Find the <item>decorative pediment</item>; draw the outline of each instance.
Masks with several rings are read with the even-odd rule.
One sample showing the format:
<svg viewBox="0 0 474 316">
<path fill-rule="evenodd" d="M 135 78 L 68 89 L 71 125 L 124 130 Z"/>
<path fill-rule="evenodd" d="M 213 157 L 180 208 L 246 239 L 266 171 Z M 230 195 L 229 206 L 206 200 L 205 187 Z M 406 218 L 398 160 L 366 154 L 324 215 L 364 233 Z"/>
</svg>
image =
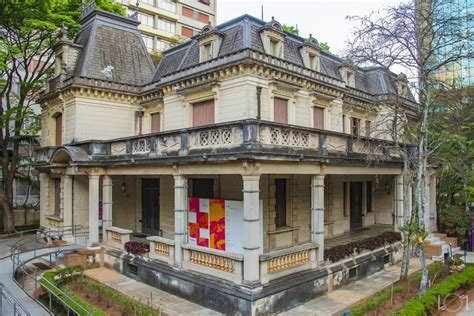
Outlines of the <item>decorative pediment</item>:
<svg viewBox="0 0 474 316">
<path fill-rule="evenodd" d="M 265 53 L 280 58 L 284 58 L 284 42 L 286 35 L 282 28 L 281 24 L 272 18 L 272 20 L 261 27 L 259 31 L 262 42 L 264 47 Z"/>
<path fill-rule="evenodd" d="M 319 42 L 310 34 L 308 38 L 299 46 L 301 55 L 305 66 L 306 67 L 316 71 L 320 71 L 320 51 Z"/>
<path fill-rule="evenodd" d="M 217 57 L 219 52 L 221 43 L 224 35 L 215 27 L 209 23 L 203 27 L 198 38 L 199 45 L 200 49 L 200 62 L 204 62 L 212 59 Z"/>
</svg>

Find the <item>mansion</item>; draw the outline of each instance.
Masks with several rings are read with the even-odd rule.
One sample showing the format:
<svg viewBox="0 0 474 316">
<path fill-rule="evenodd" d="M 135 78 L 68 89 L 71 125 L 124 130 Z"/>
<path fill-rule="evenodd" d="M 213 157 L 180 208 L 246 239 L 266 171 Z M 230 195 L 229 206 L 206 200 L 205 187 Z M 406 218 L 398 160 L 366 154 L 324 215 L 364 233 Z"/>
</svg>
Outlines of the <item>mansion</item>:
<svg viewBox="0 0 474 316">
<path fill-rule="evenodd" d="M 135 20 L 99 10 L 83 12 L 75 41 L 63 37 L 56 48 L 55 72 L 41 98 L 42 112 L 41 148 L 37 152 L 35 167 L 40 173 L 41 227 L 87 227 L 89 247 L 102 247 L 107 265 L 139 280 L 223 313 L 259 314 L 285 310 L 345 283 L 372 273 L 400 259 L 400 241 L 339 260 L 332 260 L 324 252 L 358 237 L 366 238 L 397 230 L 411 210 L 403 210 L 403 163 L 401 148 L 410 145 L 393 140 L 391 132 L 394 104 L 410 119 L 414 119 L 417 103 L 407 87 L 406 77 L 385 72 L 379 68 L 359 68 L 352 63 L 321 50 L 316 39 L 300 37 L 283 31 L 280 23 L 273 19 L 267 23 L 246 14 L 217 26 L 209 24 L 187 42 L 165 51 L 159 64 L 155 66 L 150 58 Z M 424 219 L 428 229 L 436 224 L 435 181 L 434 170 L 429 170 L 429 211 Z M 123 246 L 129 240 L 149 243 L 150 252 L 142 256 L 128 255 Z"/>
</svg>

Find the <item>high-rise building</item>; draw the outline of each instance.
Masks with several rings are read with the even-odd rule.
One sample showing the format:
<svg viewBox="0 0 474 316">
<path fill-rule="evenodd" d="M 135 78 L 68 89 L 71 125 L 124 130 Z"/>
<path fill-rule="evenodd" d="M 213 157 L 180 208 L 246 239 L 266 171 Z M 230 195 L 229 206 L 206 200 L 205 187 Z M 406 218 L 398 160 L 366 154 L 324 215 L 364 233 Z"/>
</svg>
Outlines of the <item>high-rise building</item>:
<svg viewBox="0 0 474 316">
<path fill-rule="evenodd" d="M 458 45 L 462 45 L 465 52 L 470 52 L 474 51 L 474 42 L 472 34 L 474 30 L 474 0 L 453 0 L 441 1 L 437 0 L 436 4 L 433 8 L 435 16 L 443 20 L 447 21 L 451 18 L 456 18 L 456 24 L 455 29 L 448 32 L 440 32 L 440 34 L 463 34 L 467 39 Z M 474 86 L 474 58 L 464 58 L 450 63 L 438 70 L 437 76 L 439 80 L 458 87 L 463 87 Z M 439 45 L 441 48 L 435 54 L 443 59 L 448 59 L 453 50 L 451 45 Z M 449 39 L 441 39 L 441 41 L 445 40 L 449 43 Z"/>
<path fill-rule="evenodd" d="M 163 51 L 178 42 L 191 37 L 199 32 L 206 24 L 210 23 L 214 25 L 216 20 L 216 0 L 114 0 L 124 5 L 127 9 L 127 14 L 130 15 L 137 12 L 140 23 L 139 27 L 148 50 Z"/>
</svg>

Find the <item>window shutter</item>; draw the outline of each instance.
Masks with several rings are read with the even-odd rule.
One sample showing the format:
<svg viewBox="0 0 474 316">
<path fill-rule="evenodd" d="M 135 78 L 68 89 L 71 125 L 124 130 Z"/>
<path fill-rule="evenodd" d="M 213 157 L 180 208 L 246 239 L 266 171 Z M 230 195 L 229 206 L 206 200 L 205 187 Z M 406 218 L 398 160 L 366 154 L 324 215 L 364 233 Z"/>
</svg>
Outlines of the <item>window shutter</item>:
<svg viewBox="0 0 474 316">
<path fill-rule="evenodd" d="M 276 122 L 288 124 L 288 100 L 280 98 L 275 97 L 274 100 L 274 121 Z"/>
<path fill-rule="evenodd" d="M 58 114 L 55 118 L 55 142 L 56 146 L 58 146 L 62 145 L 62 114 Z"/>
<path fill-rule="evenodd" d="M 320 107 L 314 107 L 313 113 L 314 125 L 315 128 L 322 129 L 324 128 L 324 109 Z"/>
<path fill-rule="evenodd" d="M 54 215 L 58 216 L 59 218 L 60 214 L 60 206 L 61 198 L 60 200 L 61 195 L 60 188 L 61 180 L 59 179 L 54 179 Z"/>
<path fill-rule="evenodd" d="M 181 35 L 187 37 L 191 38 L 193 35 L 193 30 L 190 28 L 182 26 L 181 31 Z"/>
<path fill-rule="evenodd" d="M 213 124 L 214 122 L 214 100 L 208 100 L 210 101 L 206 101 L 193 104 L 193 126 L 200 126 L 204 125 Z"/>
<path fill-rule="evenodd" d="M 208 23 L 209 21 L 209 16 L 205 14 L 201 13 L 199 13 L 198 16 L 198 20 L 203 23 Z"/>
<path fill-rule="evenodd" d="M 151 115 L 151 131 L 152 133 L 156 132 L 160 132 L 161 130 L 161 117 L 160 113 L 154 113 L 152 114 Z"/>
</svg>

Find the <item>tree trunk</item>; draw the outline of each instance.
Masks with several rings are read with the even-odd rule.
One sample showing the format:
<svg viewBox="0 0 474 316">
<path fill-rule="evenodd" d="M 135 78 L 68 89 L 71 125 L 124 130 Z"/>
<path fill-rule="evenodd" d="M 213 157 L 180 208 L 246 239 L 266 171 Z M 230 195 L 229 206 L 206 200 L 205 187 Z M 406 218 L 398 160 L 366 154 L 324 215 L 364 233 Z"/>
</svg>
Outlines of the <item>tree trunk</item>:
<svg viewBox="0 0 474 316">
<path fill-rule="evenodd" d="M 419 292 L 420 297 L 424 295 L 426 293 L 428 282 L 428 271 L 424 252 L 424 248 L 423 243 L 422 243 L 418 245 L 417 250 L 418 257 L 420 261 L 421 269 L 420 294 Z"/>
<path fill-rule="evenodd" d="M 409 226 L 411 221 L 412 216 L 410 206 L 409 188 L 410 174 L 408 156 L 404 148 L 402 151 L 404 158 L 403 181 L 403 193 L 404 223 L 405 227 Z M 402 261 L 400 273 L 400 280 L 404 280 L 407 279 L 409 271 L 409 263 L 411 255 L 411 246 L 412 246 L 410 230 L 406 229 L 407 230 L 402 230 L 403 234 L 404 245 Z M 407 212 L 410 208 L 410 213 Z"/>
</svg>

